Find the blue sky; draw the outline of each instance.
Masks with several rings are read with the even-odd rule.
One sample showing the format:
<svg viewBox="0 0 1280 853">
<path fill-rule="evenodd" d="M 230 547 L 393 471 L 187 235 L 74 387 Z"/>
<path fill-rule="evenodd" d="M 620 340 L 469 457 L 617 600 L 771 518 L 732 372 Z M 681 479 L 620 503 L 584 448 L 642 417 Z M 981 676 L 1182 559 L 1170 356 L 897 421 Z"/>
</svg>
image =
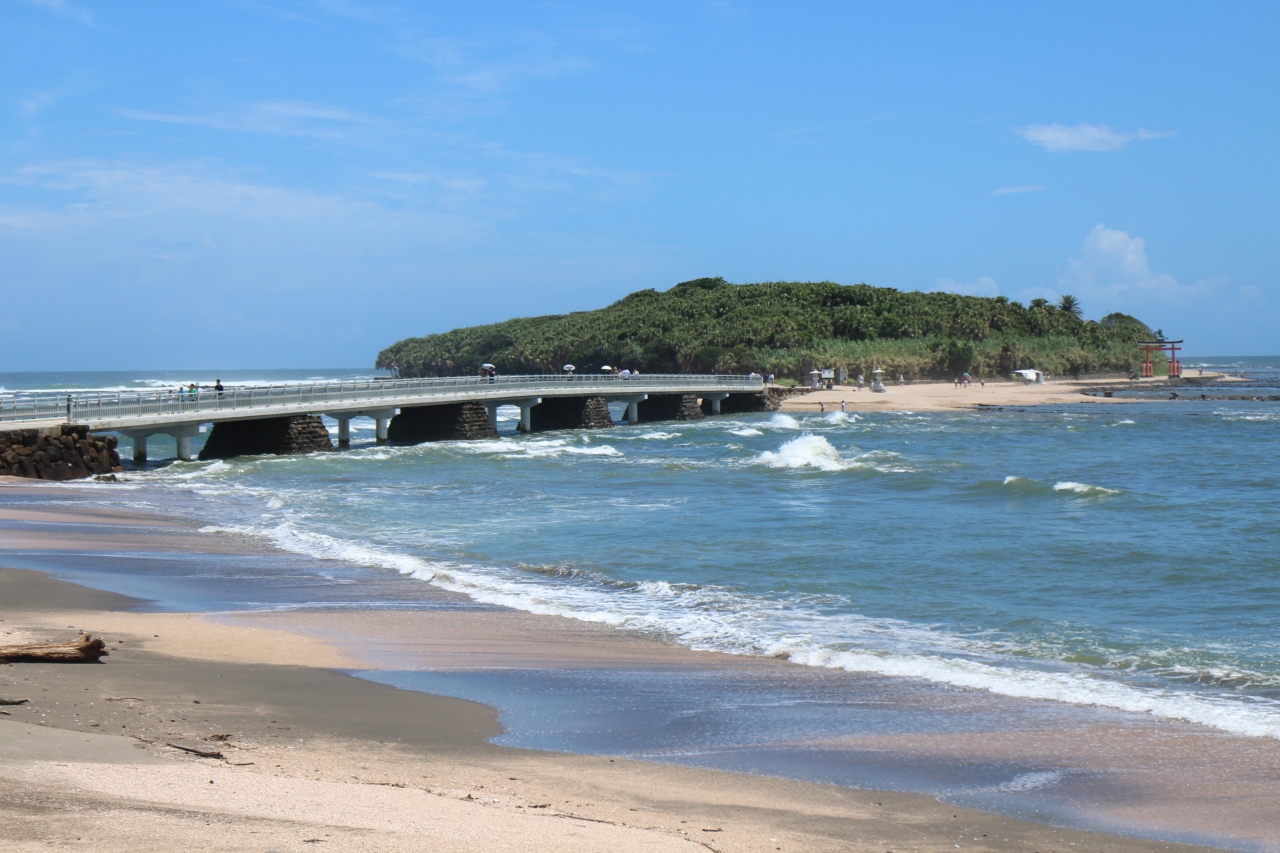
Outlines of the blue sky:
<svg viewBox="0 0 1280 853">
<path fill-rule="evenodd" d="M 1123 310 L 1188 341 L 1192 354 L 1279 353 L 1280 168 L 1277 164 L 1280 8 L 1275 4 L 1090 3 L 666 4 L 407 3 L 318 0 L 191 2 L 0 0 L 0 369 L 360 366 L 398 338 L 517 316 L 601 307 L 633 290 L 718 274 L 732 281 L 817 280 L 1028 298 L 1076 294 L 1090 317 Z"/>
</svg>

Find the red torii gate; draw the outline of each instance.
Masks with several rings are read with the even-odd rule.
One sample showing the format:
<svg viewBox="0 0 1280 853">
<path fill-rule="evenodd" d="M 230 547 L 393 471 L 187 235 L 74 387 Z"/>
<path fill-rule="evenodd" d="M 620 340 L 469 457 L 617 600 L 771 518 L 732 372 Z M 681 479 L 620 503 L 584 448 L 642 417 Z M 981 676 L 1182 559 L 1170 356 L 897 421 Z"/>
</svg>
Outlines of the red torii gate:
<svg viewBox="0 0 1280 853">
<path fill-rule="evenodd" d="M 1183 340 L 1173 341 L 1137 342 L 1144 352 L 1144 362 L 1141 367 L 1141 376 L 1145 378 L 1154 377 L 1154 368 L 1151 357 L 1154 352 L 1169 352 L 1169 368 L 1168 377 L 1173 378 L 1181 378 L 1182 366 L 1175 355 L 1183 343 Z"/>
</svg>

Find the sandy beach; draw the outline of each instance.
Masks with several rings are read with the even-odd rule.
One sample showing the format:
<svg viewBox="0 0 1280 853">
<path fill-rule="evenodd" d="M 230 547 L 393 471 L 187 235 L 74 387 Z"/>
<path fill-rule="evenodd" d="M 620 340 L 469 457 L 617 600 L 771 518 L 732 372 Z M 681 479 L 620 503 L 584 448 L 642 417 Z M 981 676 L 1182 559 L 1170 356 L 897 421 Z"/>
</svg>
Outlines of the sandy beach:
<svg viewBox="0 0 1280 853">
<path fill-rule="evenodd" d="M 898 385 L 886 376 L 884 393 L 873 393 L 867 387 L 860 391 L 853 385 L 838 386 L 830 390 L 820 390 L 784 399 L 781 411 L 817 411 L 823 405 L 827 411 L 838 410 L 843 401 L 847 411 L 958 411 L 989 407 L 1013 407 L 1082 404 L 1140 404 L 1142 399 L 1103 396 L 1105 391 L 1165 389 L 1168 381 L 1162 378 L 1134 381 L 1122 377 L 1073 379 L 1067 378 L 1049 378 L 1044 385 L 1005 380 L 989 381 L 984 385 L 975 379 L 969 385 L 958 387 L 953 382 L 916 382 Z M 1202 375 L 1187 374 L 1184 385 L 1167 389 L 1187 396 L 1199 393 L 1201 385 L 1240 382 L 1240 378 L 1207 371 Z"/>
<path fill-rule="evenodd" d="M 32 701 L 6 708 L 0 723 L 0 829 L 7 849 L 173 850 L 194 846 L 218 850 L 310 849 L 321 842 L 352 850 L 686 850 L 696 846 L 722 851 L 833 850 L 1170 850 L 1195 848 L 1048 827 L 944 805 L 927 796 L 878 792 L 589 756 L 560 755 L 490 746 L 485 740 L 501 730 L 491 709 L 473 703 L 384 687 L 335 671 L 360 663 L 343 650 L 302 633 L 249 624 L 266 617 L 236 617 L 230 621 L 190 615 L 129 613 L 130 600 L 61 583 L 34 572 L 0 569 L 4 639 L 63 636 L 78 629 L 105 631 L 112 653 L 103 665 L 14 664 L 0 667 L 0 697 Z M 298 614 L 280 620 L 297 627 Z"/>
</svg>

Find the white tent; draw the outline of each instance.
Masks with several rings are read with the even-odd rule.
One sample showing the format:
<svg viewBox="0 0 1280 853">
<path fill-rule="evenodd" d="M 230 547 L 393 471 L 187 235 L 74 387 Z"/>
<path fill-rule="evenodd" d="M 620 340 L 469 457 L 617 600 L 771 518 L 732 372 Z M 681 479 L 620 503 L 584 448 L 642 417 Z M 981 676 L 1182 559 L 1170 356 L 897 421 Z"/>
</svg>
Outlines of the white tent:
<svg viewBox="0 0 1280 853">
<path fill-rule="evenodd" d="M 1021 376 L 1028 384 L 1034 383 L 1043 385 L 1045 382 L 1043 371 L 1035 369 L 1014 370 L 1012 374 Z"/>
</svg>

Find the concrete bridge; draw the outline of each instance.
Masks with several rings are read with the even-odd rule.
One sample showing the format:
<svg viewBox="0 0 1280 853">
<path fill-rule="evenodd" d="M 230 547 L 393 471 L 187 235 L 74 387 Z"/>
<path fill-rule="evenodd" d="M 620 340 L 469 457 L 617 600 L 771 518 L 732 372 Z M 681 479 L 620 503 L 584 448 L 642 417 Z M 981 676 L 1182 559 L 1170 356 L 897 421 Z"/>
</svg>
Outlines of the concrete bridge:
<svg viewBox="0 0 1280 853">
<path fill-rule="evenodd" d="M 628 423 L 679 417 L 692 406 L 717 415 L 727 399 L 732 412 L 763 409 L 764 384 L 760 377 L 717 375 L 643 375 L 624 378 L 612 375 L 570 375 L 482 376 L 333 382 L 229 388 L 221 393 L 204 388 L 194 395 L 164 391 L 140 393 L 85 393 L 54 397 L 16 397 L 0 399 L 0 430 L 60 429 L 63 424 L 81 424 L 96 432 L 113 431 L 133 438 L 135 462 L 146 461 L 148 436 L 162 434 L 176 437 L 178 459 L 191 459 L 191 439 L 213 424 L 212 444 L 221 424 L 225 433 L 236 431 L 264 427 L 308 416 L 326 415 L 338 421 L 338 447 L 350 446 L 350 419 L 363 416 L 375 419 L 377 442 L 426 440 L 453 435 L 483 407 L 490 431 L 496 428 L 498 406 L 513 405 L 520 409 L 519 429 L 526 431 L 612 424 L 606 405 L 612 401 L 626 403 Z"/>
</svg>

